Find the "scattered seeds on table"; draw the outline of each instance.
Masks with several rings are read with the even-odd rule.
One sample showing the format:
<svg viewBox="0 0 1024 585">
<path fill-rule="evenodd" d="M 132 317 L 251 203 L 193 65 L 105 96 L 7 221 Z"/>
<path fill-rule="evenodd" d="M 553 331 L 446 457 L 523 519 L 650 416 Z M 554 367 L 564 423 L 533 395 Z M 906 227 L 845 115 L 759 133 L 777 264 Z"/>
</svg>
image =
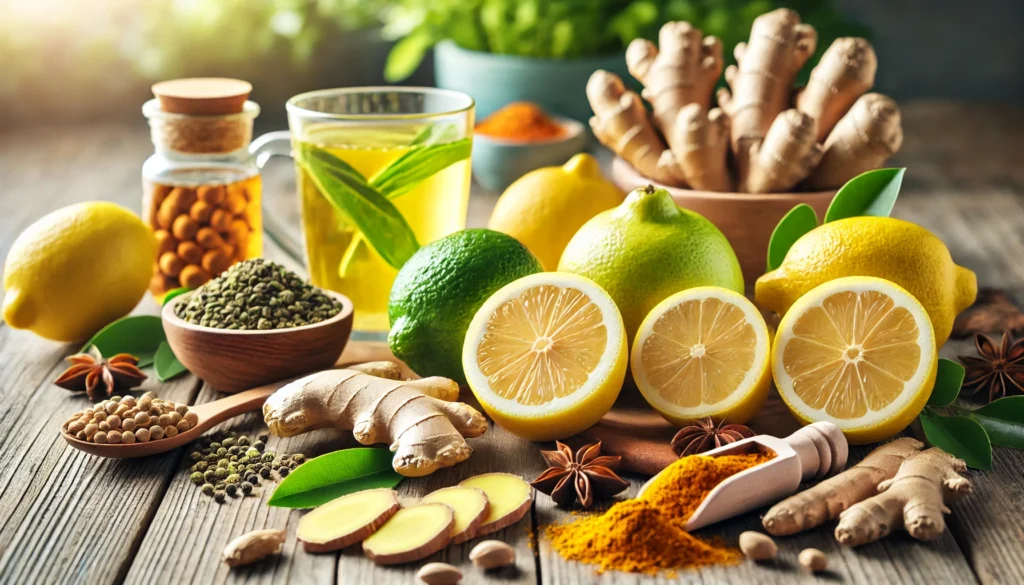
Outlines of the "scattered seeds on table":
<svg viewBox="0 0 1024 585">
<path fill-rule="evenodd" d="M 226 495 L 224 491 L 219 490 L 214 492 L 214 498 L 217 503 L 222 503 L 226 500 Z"/>
<path fill-rule="evenodd" d="M 261 485 L 260 477 L 266 480 L 273 480 L 275 470 L 282 479 L 307 458 L 302 454 L 277 454 L 267 451 L 265 441 L 232 432 L 223 431 L 202 437 L 191 444 L 188 461 L 194 462 L 189 468 L 190 480 L 202 489 L 204 494 L 215 496 L 219 492 L 224 494 L 225 502 L 227 497 L 239 497 L 253 493 L 256 487 Z"/>
</svg>

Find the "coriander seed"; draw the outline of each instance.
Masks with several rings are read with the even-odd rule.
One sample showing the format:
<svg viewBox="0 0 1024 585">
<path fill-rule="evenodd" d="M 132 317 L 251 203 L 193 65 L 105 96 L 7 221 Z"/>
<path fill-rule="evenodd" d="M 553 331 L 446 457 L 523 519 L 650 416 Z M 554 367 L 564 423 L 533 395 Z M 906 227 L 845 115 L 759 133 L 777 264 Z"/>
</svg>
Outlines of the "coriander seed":
<svg viewBox="0 0 1024 585">
<path fill-rule="evenodd" d="M 250 495 L 253 490 L 253 485 L 248 482 L 243 482 L 239 485 L 241 490 L 244 495 Z"/>
<path fill-rule="evenodd" d="M 235 498 L 238 492 L 238 487 L 234 484 L 228 484 L 225 489 L 227 495 Z"/>
<path fill-rule="evenodd" d="M 203 473 L 197 471 L 190 475 L 190 480 L 193 484 L 200 485 L 204 484 L 204 477 Z"/>
<path fill-rule="evenodd" d="M 204 495 L 211 496 L 214 494 L 215 488 L 212 483 L 204 483 L 201 488 L 201 491 Z"/>
<path fill-rule="evenodd" d="M 226 498 L 225 492 L 219 490 L 214 492 L 214 498 L 217 503 L 224 503 L 224 502 Z"/>
</svg>

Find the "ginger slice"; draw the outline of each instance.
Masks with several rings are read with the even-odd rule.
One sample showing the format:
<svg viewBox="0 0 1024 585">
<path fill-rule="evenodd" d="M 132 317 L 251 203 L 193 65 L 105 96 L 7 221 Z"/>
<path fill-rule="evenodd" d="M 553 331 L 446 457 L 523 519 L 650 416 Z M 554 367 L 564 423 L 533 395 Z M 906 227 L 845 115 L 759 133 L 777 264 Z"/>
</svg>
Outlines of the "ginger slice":
<svg viewBox="0 0 1024 585">
<path fill-rule="evenodd" d="M 532 487 L 519 476 L 505 473 L 489 473 L 471 477 L 461 482 L 458 486 L 479 488 L 484 492 L 489 503 L 489 509 L 487 517 L 477 531 L 475 537 L 495 532 L 516 523 L 523 518 L 530 509 L 532 502 Z"/>
<path fill-rule="evenodd" d="M 400 507 L 396 492 L 390 489 L 382 488 L 361 491 L 344 496 L 314 509 L 300 519 L 295 535 L 303 544 L 306 551 L 313 553 L 336 551 L 359 542 L 372 534 L 399 511 Z"/>
<path fill-rule="evenodd" d="M 454 510 L 455 522 L 452 537 L 450 544 L 458 544 L 473 538 L 487 517 L 489 509 L 489 502 L 484 492 L 479 488 L 460 486 L 453 486 L 434 491 L 421 499 L 422 503 L 443 503 L 448 505 Z"/>
<path fill-rule="evenodd" d="M 399 564 L 422 559 L 446 547 L 450 542 L 455 522 L 455 516 L 452 508 L 443 502 L 417 504 L 400 510 L 375 532 L 363 541 L 364 555 L 379 565 Z"/>
</svg>

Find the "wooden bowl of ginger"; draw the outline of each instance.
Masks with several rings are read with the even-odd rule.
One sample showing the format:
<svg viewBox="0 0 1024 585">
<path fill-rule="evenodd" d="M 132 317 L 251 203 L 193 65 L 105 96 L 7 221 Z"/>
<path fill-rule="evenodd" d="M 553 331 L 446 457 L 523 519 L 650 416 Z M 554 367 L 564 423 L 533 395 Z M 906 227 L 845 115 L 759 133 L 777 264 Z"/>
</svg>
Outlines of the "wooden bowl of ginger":
<svg viewBox="0 0 1024 585">
<path fill-rule="evenodd" d="M 232 330 L 201 326 L 187 321 L 178 316 L 175 308 L 182 303 L 186 303 L 194 291 L 174 298 L 163 307 L 161 314 L 164 329 L 169 345 L 180 362 L 190 371 L 219 391 L 227 393 L 235 393 L 285 379 L 331 368 L 337 361 L 348 342 L 353 323 L 353 304 L 346 296 L 325 289 L 321 292 L 341 302 L 342 308 L 338 313 L 323 321 L 303 326 L 262 330 Z"/>
</svg>

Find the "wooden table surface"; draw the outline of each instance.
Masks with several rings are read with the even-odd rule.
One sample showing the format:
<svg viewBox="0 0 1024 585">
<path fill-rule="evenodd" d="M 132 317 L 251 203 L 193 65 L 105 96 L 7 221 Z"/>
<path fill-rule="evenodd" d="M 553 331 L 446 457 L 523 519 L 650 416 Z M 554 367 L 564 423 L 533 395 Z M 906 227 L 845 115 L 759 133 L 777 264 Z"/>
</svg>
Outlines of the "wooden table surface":
<svg viewBox="0 0 1024 585">
<path fill-rule="evenodd" d="M 194 583 L 359 584 L 412 583 L 417 564 L 401 568 L 377 568 L 356 553 L 309 555 L 296 545 L 294 530 L 302 512 L 266 507 L 271 491 L 219 505 L 190 484 L 183 449 L 162 456 L 122 461 L 98 459 L 69 448 L 57 434 L 64 417 L 87 404 L 86 399 L 51 385 L 75 346 L 52 342 L 0 325 L 0 583 L 161 584 Z M 818 581 L 795 568 L 799 550 L 812 545 L 828 553 L 832 569 L 823 579 L 851 583 L 967 583 L 1004 584 L 1024 582 L 1024 453 L 997 447 L 993 472 L 971 472 L 976 494 L 953 505 L 946 533 L 934 543 L 918 542 L 900 535 L 853 550 L 838 546 L 827 527 L 780 541 L 781 560 L 771 565 L 752 564 L 682 573 L 672 580 L 615 573 L 596 576 L 589 567 L 561 560 L 543 539 L 543 526 L 568 517 L 541 494 L 525 521 L 494 535 L 518 548 L 517 569 L 485 575 L 466 561 L 471 543 L 450 548 L 433 558 L 461 566 L 465 583 L 793 583 Z M 957 262 L 976 270 L 981 285 L 1008 289 L 1018 300 L 1024 300 L 1024 108 L 918 102 L 904 107 L 906 142 L 896 163 L 910 168 L 894 215 L 918 222 L 943 237 Z M 31 128 L 0 134 L 0 257 L 5 257 L 16 235 L 43 214 L 77 201 L 104 199 L 138 210 L 141 205 L 139 169 L 152 150 L 143 121 L 129 126 L 102 126 Z M 481 472 L 508 471 L 532 480 L 543 468 L 537 446 L 493 426 L 483 438 L 472 441 L 475 452 L 466 464 L 401 484 L 402 495 L 415 497 Z M 295 245 L 295 201 L 288 163 L 273 163 L 266 173 L 268 202 L 275 211 L 266 256 L 301 270 L 301 262 L 287 253 Z M 285 528 L 290 535 L 281 558 L 232 571 L 218 560 L 224 544 L 238 534 L 264 527 Z M 350 437 L 321 431 L 288 440 L 271 439 L 270 449 L 314 455 L 353 445 Z M 218 398 L 218 393 L 188 375 L 158 388 L 161 397 L 197 404 Z M 759 514 L 752 513 L 702 532 L 734 540 L 741 530 L 759 527 Z M 474 192 L 470 225 L 483 225 L 496 197 L 493 193 Z M 229 427 L 255 432 L 264 428 L 256 415 L 236 419 Z M 945 358 L 968 352 L 969 343 L 950 342 L 942 351 Z M 643 478 L 632 477 L 634 495 Z"/>
</svg>

